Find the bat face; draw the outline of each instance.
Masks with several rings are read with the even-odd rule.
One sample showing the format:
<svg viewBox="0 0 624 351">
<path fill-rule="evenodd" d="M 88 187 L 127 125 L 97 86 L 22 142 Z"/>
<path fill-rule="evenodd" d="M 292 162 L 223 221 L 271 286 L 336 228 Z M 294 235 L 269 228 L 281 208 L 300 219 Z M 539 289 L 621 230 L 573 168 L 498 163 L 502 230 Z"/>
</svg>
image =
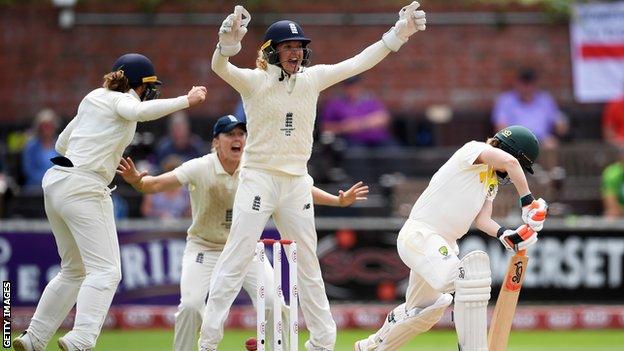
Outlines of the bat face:
<svg viewBox="0 0 624 351">
<path fill-rule="evenodd" d="M 504 287 L 505 291 L 514 292 L 518 292 L 521 288 L 522 283 L 524 276 L 524 270 L 527 260 L 518 259 L 514 259 L 516 255 L 515 254 L 510 263 L 505 279 L 504 283 Z M 517 256 L 526 257 L 518 253 Z"/>
</svg>

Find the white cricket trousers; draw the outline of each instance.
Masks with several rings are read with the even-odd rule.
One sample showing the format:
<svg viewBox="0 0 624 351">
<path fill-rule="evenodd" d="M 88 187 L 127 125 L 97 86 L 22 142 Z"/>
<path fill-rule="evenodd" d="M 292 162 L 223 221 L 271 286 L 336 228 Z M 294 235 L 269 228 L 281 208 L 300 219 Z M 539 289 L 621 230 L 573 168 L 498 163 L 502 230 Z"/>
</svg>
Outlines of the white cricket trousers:
<svg viewBox="0 0 624 351">
<path fill-rule="evenodd" d="M 79 349 L 93 349 L 121 277 L 119 249 L 114 220 L 110 190 L 105 179 L 95 173 L 78 169 L 55 166 L 46 172 L 42 182 L 44 193 L 45 210 L 53 232 L 61 261 L 61 271 L 47 284 L 28 328 L 29 333 L 46 346 L 75 303 L 76 314 L 73 328 L 64 338 Z"/>
<path fill-rule="evenodd" d="M 408 219 L 400 231 L 397 240 L 397 248 L 400 258 L 410 269 L 409 281 L 406 296 L 406 308 L 425 308 L 432 305 L 442 294 L 454 291 L 454 282 L 459 273 L 459 261 L 458 256 L 459 251 L 456 243 L 449 244 L 445 239 L 425 228 L 416 221 Z"/>
<path fill-rule="evenodd" d="M 206 299 L 209 294 L 210 282 L 216 262 L 223 251 L 208 248 L 200 238 L 188 237 L 183 257 L 181 279 L 180 283 L 181 297 L 179 306 L 175 316 L 174 351 L 193 351 L 197 343 L 197 334 L 200 328 Z M 273 286 L 273 271 L 269 261 L 265 259 L 263 268 L 253 264 L 243 281 L 243 287 L 250 297 L 254 306 L 256 306 L 257 286 L 260 275 L 264 275 L 265 286 Z M 273 307 L 273 294 L 266 294 L 266 306 L 270 311 Z M 272 312 L 267 314 L 272 321 Z"/>
<path fill-rule="evenodd" d="M 233 222 L 229 237 L 215 267 L 211 284 L 210 295 L 205 309 L 200 338 L 201 347 L 216 348 L 223 337 L 223 326 L 229 311 L 252 261 L 256 244 L 271 214 L 282 239 L 297 240 L 298 258 L 299 296 L 300 304 L 307 326 L 310 331 L 310 341 L 316 346 L 333 351 L 336 337 L 336 326 L 332 317 L 321 274 L 320 265 L 316 254 L 317 240 L 311 191 L 313 180 L 309 175 L 301 176 L 290 176 L 262 170 L 244 168 L 241 172 L 233 210 Z"/>
</svg>

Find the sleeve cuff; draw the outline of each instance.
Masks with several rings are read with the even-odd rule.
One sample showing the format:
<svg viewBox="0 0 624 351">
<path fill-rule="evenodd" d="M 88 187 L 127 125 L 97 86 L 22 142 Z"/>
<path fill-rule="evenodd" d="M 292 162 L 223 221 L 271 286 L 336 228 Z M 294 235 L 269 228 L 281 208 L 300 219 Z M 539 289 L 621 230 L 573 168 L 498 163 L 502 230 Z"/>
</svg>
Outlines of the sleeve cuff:
<svg viewBox="0 0 624 351">
<path fill-rule="evenodd" d="M 394 52 L 397 52 L 400 48 L 406 41 L 400 39 L 397 35 L 394 27 L 391 28 L 391 29 L 384 34 L 383 33 L 382 40 L 384 44 L 385 44 L 387 48 Z"/>
</svg>

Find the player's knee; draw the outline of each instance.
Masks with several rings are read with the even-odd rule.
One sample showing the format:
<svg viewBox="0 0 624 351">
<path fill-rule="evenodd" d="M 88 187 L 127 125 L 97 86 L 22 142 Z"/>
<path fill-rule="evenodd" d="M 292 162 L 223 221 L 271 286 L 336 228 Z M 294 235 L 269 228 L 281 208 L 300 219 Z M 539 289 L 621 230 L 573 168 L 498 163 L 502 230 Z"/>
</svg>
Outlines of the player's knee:
<svg viewBox="0 0 624 351">
<path fill-rule="evenodd" d="M 111 267 L 109 268 L 101 269 L 94 271 L 88 273 L 84 283 L 85 285 L 90 286 L 99 290 L 115 290 L 121 280 L 121 272 L 119 268 L 115 267 Z"/>
<path fill-rule="evenodd" d="M 446 267 L 442 270 L 436 275 L 427 279 L 427 283 L 434 289 L 442 293 L 452 293 L 455 289 L 455 281 L 459 275 L 459 264 L 455 265 L 450 265 Z"/>
<path fill-rule="evenodd" d="M 177 315 L 197 315 L 201 316 L 203 312 L 204 306 L 204 302 L 200 299 L 195 299 L 191 300 L 182 300 L 178 306 Z"/>
<path fill-rule="evenodd" d="M 459 269 L 459 277 L 455 281 L 456 301 L 468 302 L 473 301 L 486 301 L 490 299 L 491 283 L 491 275 L 489 259 L 487 253 L 480 251 L 472 251 L 462 258 Z"/>
<path fill-rule="evenodd" d="M 75 282 L 81 282 L 85 279 L 86 275 L 84 268 L 80 267 L 67 267 L 65 268 L 61 268 L 61 270 L 58 274 L 58 275 L 61 279 L 70 281 Z"/>
</svg>

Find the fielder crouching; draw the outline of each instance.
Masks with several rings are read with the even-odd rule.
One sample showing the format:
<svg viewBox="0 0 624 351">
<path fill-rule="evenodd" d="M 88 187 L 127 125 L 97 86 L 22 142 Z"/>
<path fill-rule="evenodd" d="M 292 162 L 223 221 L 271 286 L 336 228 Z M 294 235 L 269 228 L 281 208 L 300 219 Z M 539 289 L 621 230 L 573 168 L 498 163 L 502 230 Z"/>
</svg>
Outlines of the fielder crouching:
<svg viewBox="0 0 624 351">
<path fill-rule="evenodd" d="M 430 329 L 441 317 L 454 298 L 449 294 L 455 291 L 454 319 L 460 350 L 465 351 L 487 351 L 487 306 L 490 295 L 491 274 L 487 253 L 473 250 L 461 259 L 457 256 L 459 251 L 456 241 L 468 231 L 472 223 L 479 229 L 491 236 L 499 238 L 506 249 L 516 251 L 523 249 L 537 242 L 537 232 L 542 229 L 546 217 L 547 205 L 543 199 L 535 200 L 530 191 L 523 170 L 533 173 L 532 166 L 539 153 L 539 144 L 534 134 L 526 128 L 519 126 L 511 126 L 500 131 L 486 142 L 471 141 L 462 146 L 433 176 L 428 186 L 415 203 L 408 219 L 400 231 L 397 240 L 398 253 L 405 264 L 411 269 L 405 303 L 392 310 L 380 330 L 366 338 L 355 343 L 355 351 L 381 351 L 396 350 L 415 336 Z M 516 229 L 507 229 L 499 225 L 491 218 L 493 201 L 498 189 L 499 179 L 512 181 L 519 195 L 524 224 Z"/>
</svg>

